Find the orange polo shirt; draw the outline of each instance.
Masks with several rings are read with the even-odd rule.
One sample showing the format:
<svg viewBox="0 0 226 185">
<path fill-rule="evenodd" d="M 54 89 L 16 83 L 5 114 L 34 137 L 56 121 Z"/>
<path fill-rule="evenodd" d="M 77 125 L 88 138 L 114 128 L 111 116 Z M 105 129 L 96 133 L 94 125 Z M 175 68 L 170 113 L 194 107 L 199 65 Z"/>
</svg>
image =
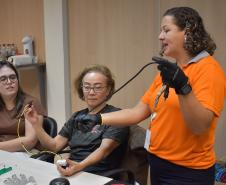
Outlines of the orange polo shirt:
<svg viewBox="0 0 226 185">
<path fill-rule="evenodd" d="M 215 138 L 215 132 L 216 124 L 224 105 L 224 101 L 226 94 L 226 79 L 223 70 L 215 59 L 211 56 L 207 56 L 195 62 L 190 64 L 183 68 L 184 73 L 188 76 L 194 94 L 200 103 L 206 108 L 210 110 L 214 113 L 214 118 L 208 130 L 201 135 L 196 135 L 187 127 L 180 109 L 178 97 L 173 88 L 170 88 L 168 98 L 165 102 L 163 95 L 160 99 L 156 109 L 157 115 L 154 120 L 150 123 L 151 139 L 150 138 L 149 152 L 161 158 L 176 164 L 195 169 L 206 169 L 215 164 L 215 154 L 213 149 Z M 158 74 L 153 83 L 141 99 L 145 104 L 149 104 L 151 112 L 153 111 L 154 101 L 157 93 L 163 84 L 160 76 Z"/>
</svg>

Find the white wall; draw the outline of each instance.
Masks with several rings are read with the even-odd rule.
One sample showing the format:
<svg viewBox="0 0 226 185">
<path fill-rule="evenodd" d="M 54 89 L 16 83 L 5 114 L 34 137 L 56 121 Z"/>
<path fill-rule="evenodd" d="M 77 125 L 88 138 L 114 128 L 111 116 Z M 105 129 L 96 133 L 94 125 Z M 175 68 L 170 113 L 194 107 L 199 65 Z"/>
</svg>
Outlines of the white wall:
<svg viewBox="0 0 226 185">
<path fill-rule="evenodd" d="M 58 129 L 62 126 L 71 114 L 71 97 L 70 93 L 69 72 L 68 47 L 68 42 L 67 19 L 67 0 L 44 0 L 44 28 L 45 42 L 46 52 L 47 86 L 47 103 L 48 115 L 56 119 L 58 124 Z"/>
</svg>

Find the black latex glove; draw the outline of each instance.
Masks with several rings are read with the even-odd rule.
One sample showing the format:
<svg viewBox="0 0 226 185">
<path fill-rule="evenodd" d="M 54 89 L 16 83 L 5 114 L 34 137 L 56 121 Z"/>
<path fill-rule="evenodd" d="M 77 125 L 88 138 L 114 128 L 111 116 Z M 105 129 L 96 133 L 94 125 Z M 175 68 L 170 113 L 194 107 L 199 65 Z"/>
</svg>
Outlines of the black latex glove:
<svg viewBox="0 0 226 185">
<path fill-rule="evenodd" d="M 86 132 L 92 130 L 92 129 L 95 125 L 102 124 L 102 119 L 100 114 L 99 113 L 97 114 L 84 114 L 78 115 L 75 119 L 76 122 L 78 122 L 78 126 L 81 131 Z"/>
<path fill-rule="evenodd" d="M 167 85 L 170 87 L 174 88 L 177 94 L 185 95 L 191 92 L 192 89 L 188 82 L 188 78 L 180 68 L 174 63 L 170 62 L 167 60 L 163 58 L 159 57 L 153 57 L 152 59 L 159 65 L 157 66 L 160 71 L 160 74 L 162 78 L 163 84 Z"/>
</svg>

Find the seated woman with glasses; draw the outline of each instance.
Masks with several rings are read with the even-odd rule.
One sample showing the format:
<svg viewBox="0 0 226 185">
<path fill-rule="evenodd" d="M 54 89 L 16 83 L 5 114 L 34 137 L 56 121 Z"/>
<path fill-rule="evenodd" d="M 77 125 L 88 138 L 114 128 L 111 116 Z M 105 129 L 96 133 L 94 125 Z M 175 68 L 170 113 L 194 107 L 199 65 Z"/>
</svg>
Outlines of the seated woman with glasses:
<svg viewBox="0 0 226 185">
<path fill-rule="evenodd" d="M 100 65 L 95 65 L 84 69 L 75 81 L 75 87 L 80 99 L 86 102 L 87 108 L 74 113 L 70 119 L 65 123 L 63 127 L 55 138 L 49 137 L 44 131 L 41 125 L 41 120 L 39 120 L 37 113 L 33 107 L 29 109 L 25 116 L 32 124 L 42 145 L 47 149 L 52 151 L 57 152 L 69 146 L 71 150 L 69 159 L 66 159 L 68 165 L 67 169 L 60 166 L 56 167 L 60 173 L 65 176 L 70 176 L 77 172 L 82 171 L 103 175 L 107 171 L 118 167 L 127 142 L 128 132 L 128 127 L 116 127 L 90 123 L 86 125 L 82 124 L 77 121 L 77 116 L 89 114 L 104 113 L 111 112 L 119 110 L 119 108 L 106 104 L 106 99 L 110 97 L 113 92 L 115 87 L 115 83 L 111 73 L 107 67 Z"/>
<path fill-rule="evenodd" d="M 25 149 L 24 147 L 29 150 L 35 147 L 38 140 L 34 129 L 27 119 L 22 118 L 18 128 L 18 118 L 23 111 L 26 105 L 32 102 L 36 109 L 40 114 L 45 115 L 45 112 L 41 105 L 37 99 L 27 94 L 22 90 L 20 86 L 18 73 L 14 66 L 10 62 L 6 61 L 0 61 L 0 150 L 3 150 L 13 152 L 20 151 L 24 151 Z M 40 120 L 42 120 L 42 116 L 40 116 Z"/>
</svg>

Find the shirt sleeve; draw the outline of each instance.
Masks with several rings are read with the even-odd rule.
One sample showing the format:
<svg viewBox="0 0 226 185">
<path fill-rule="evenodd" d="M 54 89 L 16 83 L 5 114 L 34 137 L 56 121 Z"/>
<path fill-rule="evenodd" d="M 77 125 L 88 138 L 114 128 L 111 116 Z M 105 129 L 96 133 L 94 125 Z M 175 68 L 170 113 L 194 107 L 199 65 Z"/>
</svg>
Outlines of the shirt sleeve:
<svg viewBox="0 0 226 185">
<path fill-rule="evenodd" d="M 129 127 L 122 127 L 110 126 L 106 126 L 109 128 L 106 128 L 105 132 L 104 132 L 102 137 L 103 139 L 106 138 L 111 139 L 119 143 L 120 144 L 124 142 L 128 136 L 129 131 Z"/>
<path fill-rule="evenodd" d="M 106 138 L 111 139 L 121 144 L 127 139 L 129 131 L 129 127 L 115 126 L 103 125 L 101 125 L 105 127 L 105 129 L 102 136 L 102 139 Z M 121 109 L 110 105 L 107 105 L 104 110 L 101 111 L 101 113 L 105 113 L 118 111 Z"/>
<path fill-rule="evenodd" d="M 216 62 L 210 62 L 206 59 L 207 60 L 202 60 L 205 62 L 200 63 L 198 67 L 195 72 L 196 75 L 192 78 L 192 85 L 193 91 L 201 104 L 206 108 L 214 112 L 216 116 L 219 116 L 222 110 L 224 105 L 225 91 L 224 89 L 225 85 L 225 77 L 222 70 Z"/>
<path fill-rule="evenodd" d="M 58 134 L 66 138 L 68 138 L 68 140 L 71 140 L 74 130 L 77 129 L 77 122 L 75 120 L 76 117 L 81 114 L 84 114 L 84 110 L 80 110 L 82 111 L 75 112 L 68 121 L 67 121 L 59 132 Z"/>
<path fill-rule="evenodd" d="M 68 138 L 68 140 L 70 140 L 72 136 L 73 130 L 74 116 L 72 116 L 64 125 L 60 131 L 59 134 L 60 135 L 64 137 Z"/>
</svg>

